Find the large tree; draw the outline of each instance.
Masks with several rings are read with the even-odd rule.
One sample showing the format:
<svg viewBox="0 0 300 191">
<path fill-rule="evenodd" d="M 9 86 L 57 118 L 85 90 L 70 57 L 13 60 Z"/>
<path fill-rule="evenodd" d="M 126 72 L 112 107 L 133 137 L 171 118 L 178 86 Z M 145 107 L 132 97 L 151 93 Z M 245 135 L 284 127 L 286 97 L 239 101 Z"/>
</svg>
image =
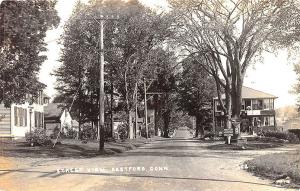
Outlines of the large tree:
<svg viewBox="0 0 300 191">
<path fill-rule="evenodd" d="M 198 135 L 203 136 L 204 134 L 204 126 L 211 122 L 211 105 L 213 99 L 216 94 L 216 90 L 215 83 L 213 77 L 209 75 L 209 73 L 204 70 L 202 65 L 199 65 L 196 60 L 190 59 L 185 59 L 182 63 L 182 68 L 183 68 L 178 89 L 178 104 L 181 109 L 186 112 L 191 116 L 194 116 L 196 120 L 196 126 L 195 137 L 198 137 Z"/>
<path fill-rule="evenodd" d="M 250 64 L 256 61 L 256 57 L 261 55 L 264 50 L 271 50 L 281 45 L 288 46 L 293 44 L 298 38 L 300 30 L 299 23 L 299 10 L 296 1 L 290 0 L 235 0 L 231 1 L 219 0 L 170 0 L 175 15 L 177 15 L 176 21 L 176 26 L 178 30 L 176 41 L 182 46 L 182 50 L 186 52 L 205 68 L 214 78 L 217 84 L 219 100 L 227 118 L 227 125 L 230 129 L 231 123 L 231 117 L 240 118 L 241 102 L 241 92 L 243 81 Z M 220 89 L 224 89 L 226 98 L 224 103 L 221 97 Z"/>
<path fill-rule="evenodd" d="M 91 1 L 86 5 L 79 2 L 74 11 L 65 28 L 65 32 L 61 39 L 64 46 L 62 52 L 61 61 L 64 63 L 56 73 L 59 83 L 57 87 L 61 95 L 68 95 L 65 97 L 75 97 L 75 102 L 78 106 L 82 105 L 80 98 L 85 99 L 85 95 L 91 95 L 99 98 L 99 58 L 100 22 L 101 16 L 118 16 L 118 19 L 104 21 L 104 48 L 105 68 L 106 72 L 105 79 L 106 84 L 110 86 L 110 93 L 116 91 L 119 93 L 123 108 L 127 115 L 127 121 L 130 138 L 133 138 L 133 132 L 132 115 L 129 115 L 134 111 L 138 89 L 142 86 L 142 81 L 144 73 L 148 68 L 149 62 L 149 55 L 152 50 L 161 45 L 170 34 L 170 22 L 167 16 L 162 14 L 157 14 L 151 10 L 145 7 L 135 0 L 125 2 L 115 1 Z M 96 110 L 95 115 L 98 111 L 98 101 L 94 101 L 93 105 Z M 73 99 L 69 99 L 70 104 Z M 66 70 L 66 73 L 61 72 Z"/>
<path fill-rule="evenodd" d="M 11 102 L 20 103 L 25 101 L 26 94 L 36 95 L 38 89 L 44 88 L 38 81 L 37 77 L 41 64 L 47 58 L 42 54 L 46 49 L 44 40 L 47 30 L 58 26 L 59 20 L 55 7 L 56 1 L 52 0 L 31 0 L 25 1 L 5 0 L 0 3 L 0 87 L 2 91 L 0 94 L 0 102 L 4 102 L 8 106 Z"/>
</svg>

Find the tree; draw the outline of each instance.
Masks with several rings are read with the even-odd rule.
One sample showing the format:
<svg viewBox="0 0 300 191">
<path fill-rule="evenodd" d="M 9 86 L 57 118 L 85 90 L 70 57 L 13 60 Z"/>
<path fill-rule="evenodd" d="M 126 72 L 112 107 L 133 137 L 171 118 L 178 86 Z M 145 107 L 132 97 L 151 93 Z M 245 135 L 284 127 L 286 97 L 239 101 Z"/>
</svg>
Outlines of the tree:
<svg viewBox="0 0 300 191">
<path fill-rule="evenodd" d="M 81 124 L 87 121 L 91 121 L 97 124 L 97 115 L 99 112 L 98 105 L 99 90 L 97 81 L 98 79 L 97 72 L 98 65 L 97 60 L 96 47 L 97 49 L 96 40 L 97 38 L 86 35 L 96 31 L 98 29 L 92 27 L 87 30 L 88 25 L 84 21 L 85 17 L 80 17 L 82 9 L 86 6 L 79 1 L 76 5 L 71 17 L 64 27 L 64 33 L 61 38 L 61 43 L 63 46 L 61 53 L 60 60 L 63 64 L 52 74 L 56 76 L 56 89 L 58 94 L 54 101 L 59 102 L 64 102 L 69 110 L 73 117 L 79 121 L 79 135 L 81 130 Z"/>
<path fill-rule="evenodd" d="M 211 104 L 213 99 L 216 94 L 216 89 L 214 79 L 209 74 L 209 73 L 204 70 L 202 66 L 197 63 L 197 61 L 191 59 L 187 59 L 182 62 L 183 71 L 182 71 L 179 85 L 178 90 L 178 105 L 183 111 L 187 112 L 190 116 L 194 116 L 196 119 L 196 126 L 195 137 L 198 137 L 199 133 L 202 137 L 204 134 L 204 126 L 211 122 Z"/>
<path fill-rule="evenodd" d="M 247 70 L 251 63 L 255 62 L 257 57 L 265 50 L 271 51 L 276 48 L 289 46 L 298 41 L 299 29 L 299 10 L 296 1 L 290 0 L 237 0 L 233 1 L 209 0 L 170 0 L 173 7 L 174 14 L 177 15 L 176 24 L 178 31 L 177 35 L 175 39 L 182 47 L 182 49 L 201 64 L 207 72 L 214 77 L 217 86 L 219 102 L 227 118 L 227 127 L 231 127 L 231 118 L 239 118 L 241 107 L 241 91 L 244 78 Z M 221 89 L 224 89 L 226 99 L 225 104 L 221 98 Z"/>
<path fill-rule="evenodd" d="M 56 0 L 42 0 L 36 1 L 32 0 L 24 1 L 3 0 L 0 5 L 0 69 L 0 87 L 2 91 L 0 95 L 0 102 L 4 102 L 6 106 L 9 106 L 12 102 L 21 103 L 25 101 L 26 94 L 36 95 L 38 90 L 44 87 L 37 79 L 38 72 L 42 63 L 47 57 L 41 53 L 46 50 L 44 40 L 47 30 L 58 26 L 59 18 L 55 9 Z"/>
<path fill-rule="evenodd" d="M 294 70 L 297 76 L 297 80 L 296 84 L 295 84 L 293 89 L 294 93 L 299 95 L 300 93 L 300 63 L 294 65 Z M 299 114 L 300 112 L 300 100 L 298 96 L 297 105 L 297 110 Z"/>
<path fill-rule="evenodd" d="M 65 32 L 62 38 L 62 42 L 64 46 L 61 59 L 63 64 L 56 73 L 59 83 L 57 87 L 61 95 L 68 95 L 65 97 L 75 96 L 74 104 L 82 108 L 82 103 L 88 103 L 79 99 L 87 100 L 86 95 L 90 95 L 92 100 L 99 97 L 99 34 L 100 28 L 99 19 L 104 15 L 113 16 L 118 16 L 117 20 L 106 20 L 104 26 L 105 68 L 107 74 L 105 77 L 106 86 L 111 85 L 108 92 L 112 95 L 116 90 L 120 96 L 120 100 L 127 115 L 127 121 L 130 138 L 133 138 L 133 127 L 130 113 L 134 110 L 136 103 L 136 99 L 138 90 L 142 84 L 139 83 L 143 77 L 144 71 L 147 70 L 149 63 L 149 53 L 163 42 L 170 34 L 169 26 L 170 22 L 166 19 L 165 15 L 159 15 L 149 9 L 142 6 L 138 1 L 134 0 L 123 2 L 115 0 L 113 1 L 91 1 L 86 5 L 79 2 L 76 7 L 72 16 L 65 27 Z M 98 108 L 96 112 L 88 112 L 85 116 L 98 113 L 99 107 L 98 100 L 95 100 L 90 103 L 94 108 Z M 68 99 L 70 104 L 72 99 Z M 81 110 L 80 114 L 86 110 Z"/>
<path fill-rule="evenodd" d="M 161 94 L 154 97 L 154 103 L 156 112 L 155 119 L 156 117 L 155 127 L 155 131 L 157 135 L 158 124 L 161 124 L 162 134 L 163 137 L 169 137 L 169 130 L 174 118 L 172 117 L 175 115 L 177 109 L 176 96 L 177 98 L 176 91 L 176 87 L 177 75 L 179 70 L 177 61 L 174 52 L 167 50 L 162 49 L 164 48 L 157 48 L 151 52 L 150 58 L 151 62 L 149 65 L 147 73 L 144 74 L 145 77 L 153 80 L 152 87 L 151 85 L 148 92 L 155 92 Z"/>
<path fill-rule="evenodd" d="M 133 112 L 136 104 L 135 96 L 137 96 L 138 88 L 141 83 L 145 73 L 149 70 L 150 62 L 153 62 L 150 58 L 151 51 L 161 45 L 171 34 L 169 18 L 165 15 L 161 14 L 157 14 L 151 10 L 142 6 L 141 4 L 136 1 L 131 1 L 126 11 L 121 15 L 116 27 L 119 29 L 115 37 L 116 46 L 121 55 L 118 61 L 118 69 L 119 77 L 117 81 L 117 86 L 118 92 L 120 92 L 125 103 L 125 110 L 128 116 L 127 122 L 130 134 L 132 139 L 133 126 L 130 113 Z"/>
</svg>

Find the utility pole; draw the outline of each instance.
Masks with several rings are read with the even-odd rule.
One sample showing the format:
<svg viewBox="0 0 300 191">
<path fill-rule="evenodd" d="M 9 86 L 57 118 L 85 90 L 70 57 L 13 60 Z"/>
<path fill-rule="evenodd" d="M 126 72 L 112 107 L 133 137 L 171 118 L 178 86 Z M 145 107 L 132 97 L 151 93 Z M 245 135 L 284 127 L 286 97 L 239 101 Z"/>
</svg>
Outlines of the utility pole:
<svg viewBox="0 0 300 191">
<path fill-rule="evenodd" d="M 105 132 L 104 125 L 104 115 L 105 101 L 104 82 L 104 21 L 107 20 L 114 20 L 118 19 L 118 16 L 114 17 L 115 16 L 105 16 L 101 15 L 100 18 L 96 19 L 94 18 L 100 25 L 100 35 L 99 40 L 100 40 L 99 44 L 100 52 L 100 61 L 99 66 L 100 64 L 99 71 L 99 96 L 99 123 L 98 128 L 99 146 L 99 150 L 100 152 L 104 150 L 104 130 Z M 98 19 L 100 22 L 100 23 L 97 21 Z"/>
<path fill-rule="evenodd" d="M 99 144 L 99 151 L 103 151 L 104 149 L 104 112 L 105 102 L 104 97 L 105 99 L 104 84 L 104 21 L 102 18 L 100 21 L 100 63 L 99 62 L 100 65 L 99 70 L 100 68 L 99 74 L 100 72 L 99 79 L 99 89 L 100 87 L 99 94 L 99 124 L 98 128 Z"/>
<path fill-rule="evenodd" d="M 138 102 L 137 97 L 137 81 L 135 85 L 136 86 L 135 101 L 135 125 L 134 138 L 137 138 L 138 122 L 138 111 L 137 100 Z"/>
<path fill-rule="evenodd" d="M 147 140 L 149 136 L 147 135 L 149 134 L 148 130 L 148 126 L 147 122 L 148 124 L 147 119 L 147 90 L 146 81 L 144 77 L 144 106 L 145 112 L 144 110 L 145 116 L 145 122 L 146 134 L 146 138 Z"/>
</svg>

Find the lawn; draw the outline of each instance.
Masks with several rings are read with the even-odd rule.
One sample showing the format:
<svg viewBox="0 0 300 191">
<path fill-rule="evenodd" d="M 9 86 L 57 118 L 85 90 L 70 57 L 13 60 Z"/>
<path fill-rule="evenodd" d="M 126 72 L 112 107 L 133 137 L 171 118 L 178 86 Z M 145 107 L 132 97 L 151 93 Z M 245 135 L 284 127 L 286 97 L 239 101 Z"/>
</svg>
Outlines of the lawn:
<svg viewBox="0 0 300 191">
<path fill-rule="evenodd" d="M 296 151 L 292 151 L 283 153 L 279 153 L 271 154 L 260 156 L 252 160 L 246 161 L 247 167 L 248 165 L 248 170 L 256 175 L 274 180 L 290 177 L 292 181 L 292 185 L 289 186 L 294 186 L 299 187 L 300 183 L 300 149 L 299 147 Z"/>
<path fill-rule="evenodd" d="M 86 143 L 82 143 L 80 140 L 68 139 L 62 139 L 59 144 L 57 144 L 53 149 L 52 145 L 46 146 L 38 146 L 32 147 L 27 144 L 24 140 L 1 140 L 0 145 L 0 156 L 16 157 L 25 158 L 23 157 L 38 158 L 58 158 L 62 157 L 73 158 L 85 158 L 94 157 L 102 155 L 103 156 L 107 156 L 133 149 L 149 142 L 149 140 L 143 139 L 139 139 L 129 140 L 123 141 L 119 140 L 107 142 L 105 144 L 105 153 L 98 153 L 98 143 L 96 140 L 90 141 Z"/>
</svg>

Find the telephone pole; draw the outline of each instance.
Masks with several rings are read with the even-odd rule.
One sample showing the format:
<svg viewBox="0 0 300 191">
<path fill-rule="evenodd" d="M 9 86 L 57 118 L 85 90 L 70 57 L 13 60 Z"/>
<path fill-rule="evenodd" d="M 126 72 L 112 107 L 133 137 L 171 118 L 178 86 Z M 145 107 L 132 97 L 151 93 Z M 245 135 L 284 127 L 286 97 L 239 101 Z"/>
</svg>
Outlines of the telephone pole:
<svg viewBox="0 0 300 191">
<path fill-rule="evenodd" d="M 147 90 L 146 81 L 144 77 L 144 107 L 145 111 L 144 109 L 145 117 L 145 125 L 146 135 L 146 139 L 150 138 L 149 137 L 148 127 L 147 114 Z"/>
<path fill-rule="evenodd" d="M 100 19 L 100 47 L 100 56 L 99 79 L 99 89 L 100 87 L 99 94 L 99 124 L 98 128 L 99 144 L 99 151 L 103 151 L 104 149 L 104 112 L 105 102 L 104 97 L 105 99 L 104 84 L 104 20 L 102 19 Z"/>
<path fill-rule="evenodd" d="M 104 124 L 105 126 L 104 119 L 105 97 L 104 86 L 104 21 L 109 20 L 116 20 L 120 17 L 118 16 L 111 16 L 105 15 L 107 16 L 101 15 L 100 18 L 94 18 L 100 25 L 100 34 L 99 41 L 100 39 L 99 45 L 100 51 L 99 74 L 99 121 L 98 129 L 99 145 L 99 151 L 103 151 L 104 149 L 104 131 L 105 133 Z M 98 21 L 99 19 L 100 23 Z"/>
</svg>

